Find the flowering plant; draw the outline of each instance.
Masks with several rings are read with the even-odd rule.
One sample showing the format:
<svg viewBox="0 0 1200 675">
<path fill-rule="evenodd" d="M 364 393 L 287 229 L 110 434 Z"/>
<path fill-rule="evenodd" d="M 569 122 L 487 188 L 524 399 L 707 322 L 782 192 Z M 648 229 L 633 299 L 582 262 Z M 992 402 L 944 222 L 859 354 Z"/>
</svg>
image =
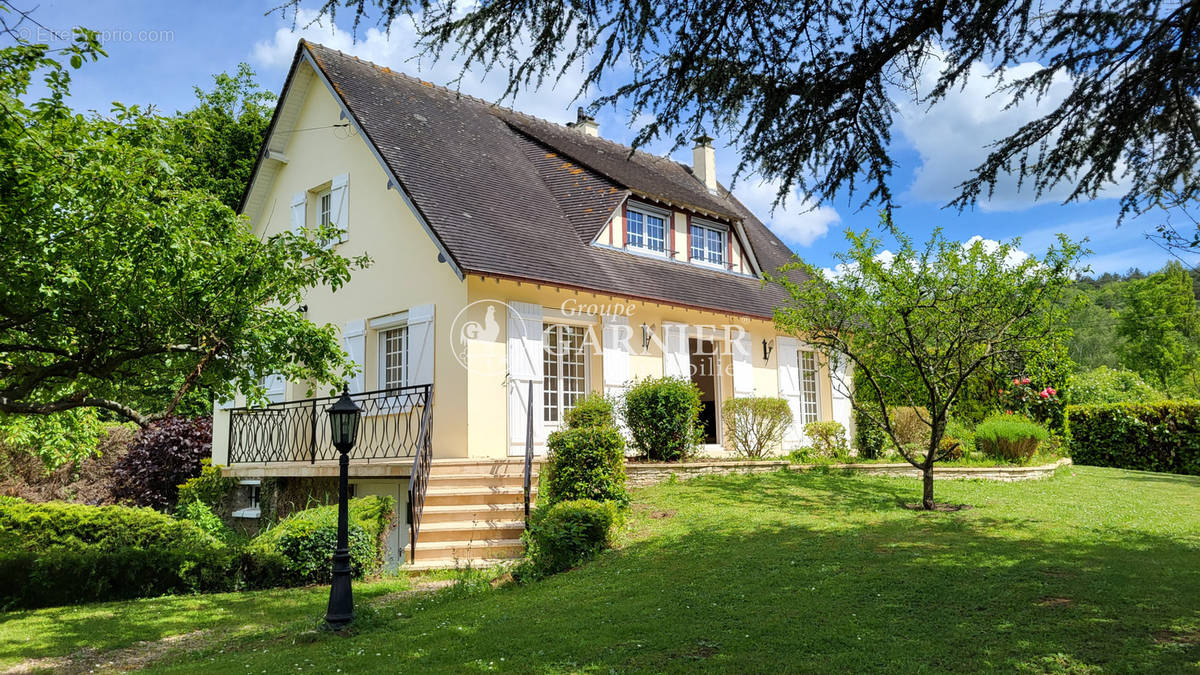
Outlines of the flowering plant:
<svg viewBox="0 0 1200 675">
<path fill-rule="evenodd" d="M 1012 378 L 1011 383 L 998 390 L 1000 407 L 1008 414 L 1017 414 L 1024 415 L 1044 423 L 1052 423 L 1061 417 L 1064 404 L 1057 389 L 1050 385 L 1041 386 L 1035 383 L 1028 377 L 1019 376 Z"/>
</svg>

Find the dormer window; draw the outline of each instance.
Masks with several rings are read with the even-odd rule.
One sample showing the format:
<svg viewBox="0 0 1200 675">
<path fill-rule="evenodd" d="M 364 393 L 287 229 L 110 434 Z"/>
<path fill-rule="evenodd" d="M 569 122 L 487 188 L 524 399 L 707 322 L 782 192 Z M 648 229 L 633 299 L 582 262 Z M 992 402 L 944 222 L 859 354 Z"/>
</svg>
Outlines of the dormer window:
<svg viewBox="0 0 1200 675">
<path fill-rule="evenodd" d="M 726 233 L 719 228 L 699 223 L 693 223 L 690 228 L 690 258 L 692 262 L 705 263 L 724 266 L 726 262 Z"/>
<path fill-rule="evenodd" d="M 666 249 L 667 220 L 665 215 L 647 209 L 628 207 L 627 212 L 627 246 L 634 249 L 639 249 L 661 255 L 665 253 Z"/>
</svg>

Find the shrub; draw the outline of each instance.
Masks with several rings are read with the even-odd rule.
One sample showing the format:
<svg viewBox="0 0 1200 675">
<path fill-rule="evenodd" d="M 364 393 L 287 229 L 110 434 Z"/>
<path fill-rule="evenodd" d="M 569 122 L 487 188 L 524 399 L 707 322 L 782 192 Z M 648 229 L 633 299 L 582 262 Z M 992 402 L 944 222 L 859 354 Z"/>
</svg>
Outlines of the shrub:
<svg viewBox="0 0 1200 675">
<path fill-rule="evenodd" d="M 294 513 L 254 538 L 247 549 L 252 553 L 265 555 L 276 554 L 281 556 L 288 581 L 294 583 L 325 583 L 332 578 L 332 553 L 336 544 L 337 524 L 337 505 L 327 505 Z M 393 515 L 394 499 L 382 496 L 373 496 L 350 500 L 348 538 L 353 572 L 356 578 L 377 572 L 383 562 L 384 540 Z"/>
<path fill-rule="evenodd" d="M 701 409 L 700 393 L 695 384 L 682 378 L 666 377 L 637 381 L 626 392 L 622 406 L 623 416 L 629 429 L 635 450 L 651 461 L 676 461 L 684 459 L 692 453 L 701 441 L 703 432 L 699 420 Z"/>
<path fill-rule="evenodd" d="M 212 509 L 217 508 L 228 494 L 237 484 L 237 479 L 222 477 L 220 468 L 211 464 L 211 459 L 207 458 L 201 460 L 201 470 L 199 475 L 188 479 L 178 486 L 177 501 L 177 510 L 192 502 L 199 502 Z"/>
<path fill-rule="evenodd" d="M 1044 384 L 1029 377 L 1015 377 L 999 391 L 999 403 L 1001 408 L 1009 412 L 1027 417 L 1046 425 L 1058 432 L 1063 431 L 1065 424 L 1064 410 L 1065 405 L 1062 393 L 1055 388 L 1060 384 Z"/>
<path fill-rule="evenodd" d="M 119 506 L 99 507 L 59 502 L 36 504 L 18 502 L 0 505 L 0 546 L 36 552 L 52 548 L 80 550 L 89 547 L 112 549 L 127 547 L 150 549 L 216 543 L 213 539 L 190 523 L 176 519 L 148 508 L 134 508 Z"/>
<path fill-rule="evenodd" d="M 547 442 L 549 454 L 542 469 L 539 501 L 545 505 L 567 500 L 590 499 L 598 501 L 614 501 L 624 504 L 628 503 L 624 462 L 625 441 L 616 428 L 611 426 L 591 426 L 564 430 L 551 433 Z"/>
<path fill-rule="evenodd" d="M 9 450 L 40 459 L 44 472 L 50 472 L 68 464 L 76 466 L 85 459 L 96 454 L 104 428 L 95 410 L 88 408 L 79 408 L 47 415 L 28 415 L 0 414 L 0 442 Z"/>
<path fill-rule="evenodd" d="M 889 408 L 889 420 L 897 441 L 903 446 L 917 445 L 925 448 L 929 444 L 930 428 L 926 421 L 929 417 L 928 410 L 923 407 L 896 406 Z"/>
<path fill-rule="evenodd" d="M 231 590 L 241 583 L 238 558 L 234 550 L 189 522 L 176 520 L 151 509 L 114 506 L 99 507 L 60 503 L 33 504 L 7 501 L 0 505 L 0 607 L 32 607 L 190 592 Z"/>
<path fill-rule="evenodd" d="M 954 439 L 959 443 L 961 451 L 959 458 L 975 451 L 975 433 L 971 426 L 964 422 L 956 418 L 950 418 L 947 423 L 944 433 L 944 437 L 950 437 Z"/>
<path fill-rule="evenodd" d="M 176 516 L 180 519 L 191 523 L 199 529 L 216 538 L 228 542 L 234 540 L 237 535 L 215 514 L 210 506 L 202 501 L 193 500 L 185 502 L 181 501 L 177 507 Z"/>
<path fill-rule="evenodd" d="M 939 452 L 936 458 L 939 461 L 955 461 L 963 458 L 964 454 L 962 443 L 960 439 L 952 436 L 944 435 L 939 444 Z"/>
<path fill-rule="evenodd" d="M 1137 373 L 1127 370 L 1118 370 L 1101 366 L 1096 368 L 1076 374 L 1071 379 L 1071 400 L 1073 404 L 1082 405 L 1104 404 L 1130 402 L 1153 402 L 1162 400 L 1166 397 L 1143 380 Z"/>
<path fill-rule="evenodd" d="M 1000 414 L 988 417 L 975 429 L 975 441 L 978 448 L 988 457 L 1013 462 L 1025 462 L 1034 455 L 1040 442 L 1045 441 L 1049 436 L 1048 430 L 1043 426 L 1026 417 L 1013 414 Z"/>
<path fill-rule="evenodd" d="M 867 459 L 874 459 L 882 455 L 887 441 L 887 436 L 885 431 L 871 420 L 868 416 L 855 411 L 854 417 L 855 425 L 855 436 L 854 443 L 860 457 Z"/>
<path fill-rule="evenodd" d="M 526 536 L 528 560 L 521 571 L 520 578 L 536 578 L 565 571 L 586 561 L 610 545 L 612 529 L 617 521 L 618 513 L 616 505 L 611 502 L 599 502 L 587 499 L 564 501 L 548 506 L 539 505 L 530 518 L 530 528 Z"/>
<path fill-rule="evenodd" d="M 1071 434 L 1071 457 L 1080 464 L 1193 475 L 1200 475 L 1200 401 L 1162 401 L 1151 403 L 1126 403 L 1103 405 L 1069 406 L 1067 412 Z"/>
<path fill-rule="evenodd" d="M 819 456 L 838 459 L 848 458 L 849 450 L 844 426 L 836 421 L 818 421 L 809 423 L 804 426 L 804 432 L 812 444 L 813 451 Z"/>
<path fill-rule="evenodd" d="M 780 446 L 785 429 L 792 424 L 793 416 L 790 407 L 783 398 L 752 397 L 750 398 L 736 398 L 725 403 L 722 412 L 727 443 L 730 449 L 739 455 L 750 458 L 762 458 L 772 450 Z"/>
<path fill-rule="evenodd" d="M 577 401 L 575 407 L 567 411 L 564 422 L 568 428 L 574 429 L 590 427 L 616 427 L 614 402 L 608 397 L 599 393 L 592 393 Z"/>
<path fill-rule="evenodd" d="M 114 497 L 120 501 L 169 511 L 177 501 L 178 486 L 188 479 L 200 475 L 203 459 L 211 456 L 212 418 L 191 419 L 172 417 L 154 423 L 138 432 L 127 453 L 114 469 Z"/>
</svg>

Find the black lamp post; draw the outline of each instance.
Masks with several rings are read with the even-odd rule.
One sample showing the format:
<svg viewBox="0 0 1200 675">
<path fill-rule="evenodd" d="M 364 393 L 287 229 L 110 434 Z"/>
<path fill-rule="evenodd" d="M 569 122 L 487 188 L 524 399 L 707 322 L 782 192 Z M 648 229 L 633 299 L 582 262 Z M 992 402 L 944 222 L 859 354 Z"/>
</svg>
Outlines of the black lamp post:
<svg viewBox="0 0 1200 675">
<path fill-rule="evenodd" d="M 330 596 L 327 610 L 326 625 L 334 630 L 343 628 L 351 622 L 354 616 L 351 582 L 352 574 L 348 544 L 348 456 L 355 443 L 359 425 L 361 409 L 351 400 L 348 389 L 345 385 L 342 395 L 328 411 L 331 427 L 332 443 L 339 452 L 339 500 L 337 542 L 333 558 L 333 572 Z"/>
</svg>

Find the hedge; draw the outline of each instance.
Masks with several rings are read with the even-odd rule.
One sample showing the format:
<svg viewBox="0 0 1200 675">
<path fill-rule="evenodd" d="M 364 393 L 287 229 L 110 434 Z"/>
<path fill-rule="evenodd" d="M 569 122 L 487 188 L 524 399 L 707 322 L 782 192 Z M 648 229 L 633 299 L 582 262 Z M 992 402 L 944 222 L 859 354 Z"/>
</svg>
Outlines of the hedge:
<svg viewBox="0 0 1200 675">
<path fill-rule="evenodd" d="M 1200 475 L 1200 401 L 1164 401 L 1149 403 L 1124 403 L 1101 405 L 1071 406 L 1067 407 L 1068 427 L 1070 431 L 1072 460 L 1080 464 L 1193 475 Z"/>
<path fill-rule="evenodd" d="M 0 609 L 28 608 L 184 593 L 212 592 L 302 584 L 326 578 L 336 530 L 336 510 L 332 506 L 298 512 L 244 547 L 229 545 L 185 520 L 178 520 L 150 509 L 118 506 L 97 507 L 57 502 L 33 504 L 13 499 L 0 499 Z M 357 574 L 376 571 L 382 558 L 382 541 L 395 504 L 388 497 L 368 497 L 351 501 L 351 523 L 360 545 L 351 547 Z"/>
</svg>

